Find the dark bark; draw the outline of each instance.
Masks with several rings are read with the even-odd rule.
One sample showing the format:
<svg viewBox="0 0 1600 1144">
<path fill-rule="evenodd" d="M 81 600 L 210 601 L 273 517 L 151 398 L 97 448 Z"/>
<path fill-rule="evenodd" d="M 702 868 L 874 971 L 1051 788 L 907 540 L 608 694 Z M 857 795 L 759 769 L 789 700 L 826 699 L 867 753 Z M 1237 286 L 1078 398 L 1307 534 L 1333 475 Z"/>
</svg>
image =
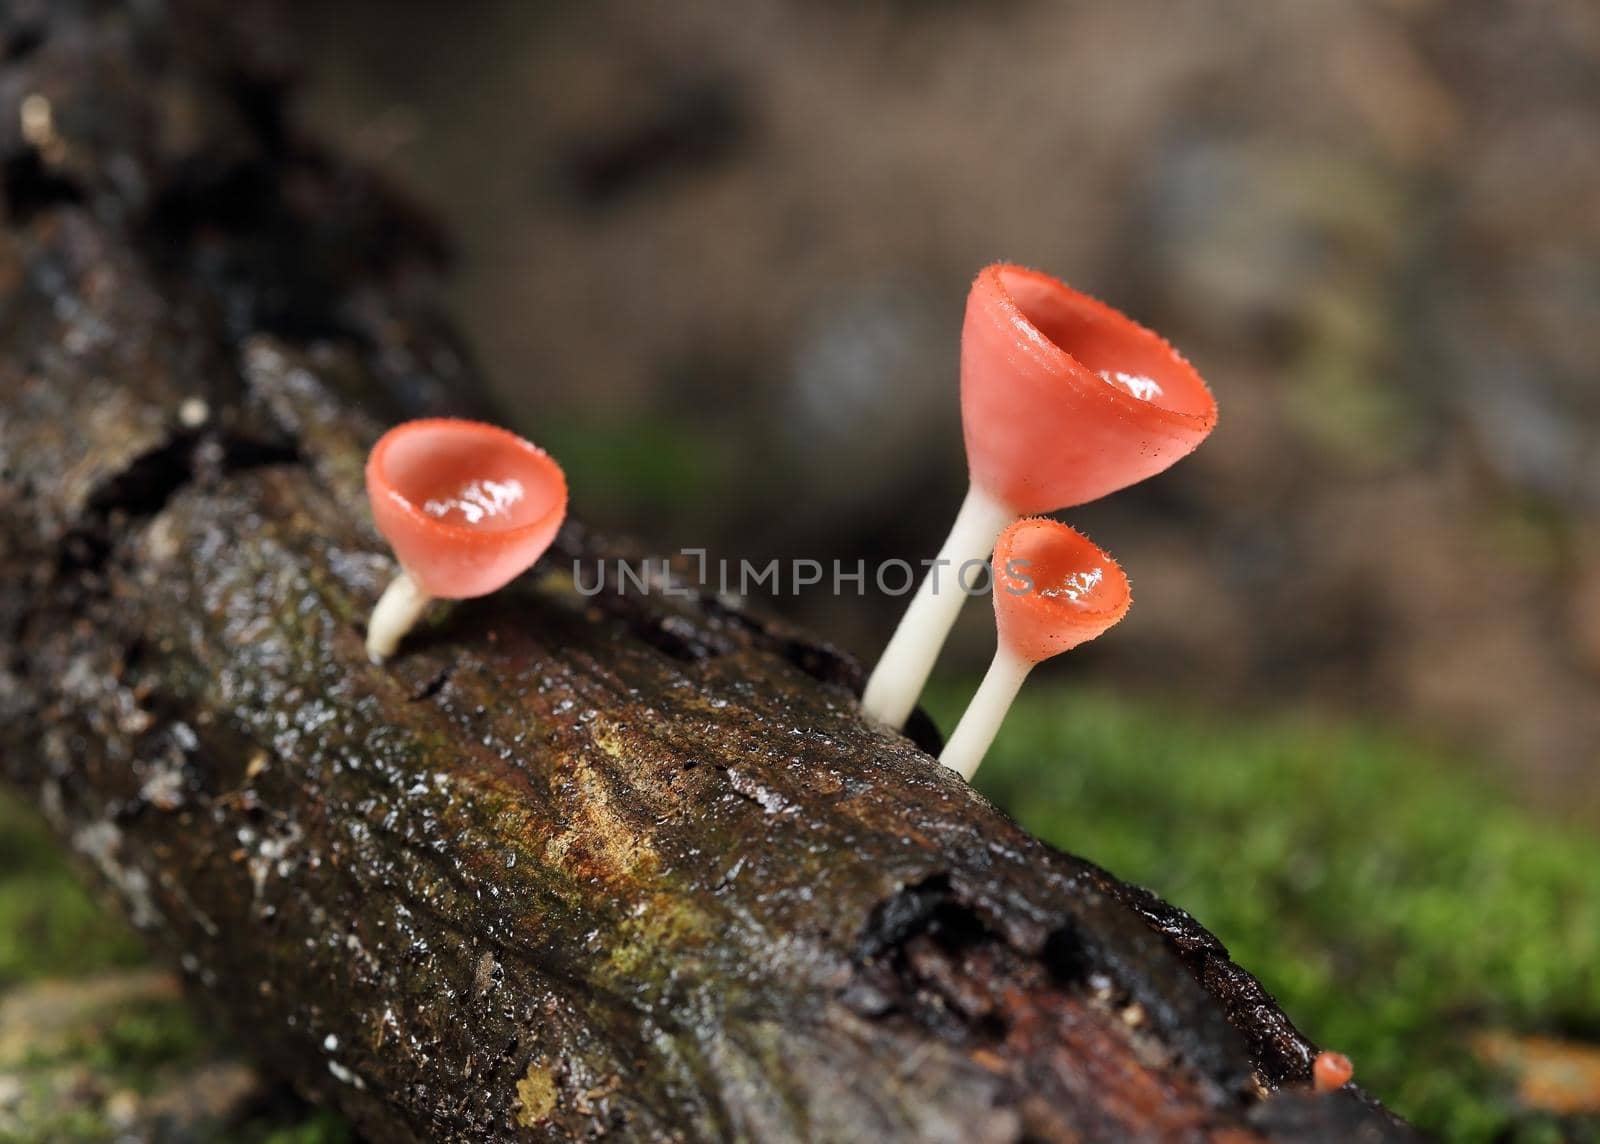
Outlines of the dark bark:
<svg viewBox="0 0 1600 1144">
<path fill-rule="evenodd" d="M 382 670 L 364 658 L 361 624 L 393 568 L 366 512 L 360 466 L 382 418 L 462 406 L 476 391 L 471 369 L 433 306 L 440 245 L 421 218 L 373 180 L 300 138 L 284 114 L 285 58 L 269 26 L 236 6 L 52 4 L 8 9 L 0 29 L 0 139 L 7 227 L 0 239 L 0 691 L 5 775 L 31 795 L 211 1009 L 308 1094 L 342 1109 L 375 1138 L 758 1138 L 987 1140 L 1219 1136 L 1341 1140 L 1405 1136 L 1407 1130 L 1355 1089 L 1319 1099 L 1305 1089 L 1313 1048 L 1224 949 L 1182 912 L 1028 836 L 913 743 L 856 716 L 857 663 L 803 633 L 708 596 L 579 596 L 571 563 L 622 551 L 570 525 L 540 571 L 494 597 L 446 608 Z"/>
</svg>

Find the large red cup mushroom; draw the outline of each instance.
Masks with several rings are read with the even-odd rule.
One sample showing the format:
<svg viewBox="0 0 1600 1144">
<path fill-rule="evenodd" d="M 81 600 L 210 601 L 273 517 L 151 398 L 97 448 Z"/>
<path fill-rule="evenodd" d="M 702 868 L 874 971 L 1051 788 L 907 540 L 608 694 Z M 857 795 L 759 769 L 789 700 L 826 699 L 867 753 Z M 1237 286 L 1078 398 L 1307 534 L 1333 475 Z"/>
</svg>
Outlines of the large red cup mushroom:
<svg viewBox="0 0 1600 1144">
<path fill-rule="evenodd" d="M 995 543 L 992 565 L 998 648 L 987 674 L 944 749 L 940 761 L 970 781 L 987 752 L 1025 678 L 1036 664 L 1099 636 L 1122 619 L 1131 604 L 1131 586 L 1115 561 L 1087 538 L 1061 523 L 1041 517 L 1017 521 L 1004 530 Z"/>
<path fill-rule="evenodd" d="M 1216 424 L 1215 400 L 1194 368 L 1164 339 L 1110 307 L 1045 274 L 1014 265 L 996 264 L 982 270 L 969 292 L 961 347 L 961 404 L 970 488 L 947 540 L 874 671 L 863 695 L 863 712 L 893 727 L 902 726 L 919 696 L 965 595 L 957 574 L 964 565 L 987 555 L 1001 528 L 1021 516 L 1051 512 L 1085 503 L 1157 474 L 1196 448 Z"/>
<path fill-rule="evenodd" d="M 494 592 L 531 566 L 549 548 L 566 513 L 567 489 L 563 471 L 547 453 L 510 431 L 483 423 L 452 419 L 428 419 L 404 423 L 390 430 L 375 444 L 366 465 L 366 484 L 376 525 L 390 544 L 402 569 L 377 603 L 368 626 L 367 651 L 376 663 L 390 656 L 433 598 L 466 599 Z"/>
</svg>

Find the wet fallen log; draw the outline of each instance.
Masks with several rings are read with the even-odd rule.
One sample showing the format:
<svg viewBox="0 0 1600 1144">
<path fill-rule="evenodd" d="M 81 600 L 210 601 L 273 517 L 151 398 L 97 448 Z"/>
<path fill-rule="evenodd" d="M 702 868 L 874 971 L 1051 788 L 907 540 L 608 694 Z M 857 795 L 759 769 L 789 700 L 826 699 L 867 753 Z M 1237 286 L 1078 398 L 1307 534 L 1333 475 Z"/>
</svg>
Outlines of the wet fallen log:
<svg viewBox="0 0 1600 1144">
<path fill-rule="evenodd" d="M 1313 1048 L 1216 941 L 1182 912 L 1028 836 L 911 741 L 856 717 L 857 664 L 809 636 L 726 600 L 690 592 L 584 596 L 571 583 L 573 562 L 640 556 L 570 525 L 543 565 L 504 594 L 443 609 L 386 669 L 366 661 L 361 624 L 392 569 L 364 506 L 361 461 L 383 418 L 463 407 L 477 392 L 470 367 L 433 305 L 439 245 L 423 220 L 370 177 L 298 137 L 283 108 L 288 54 L 260 13 L 226 5 L 61 5 L 11 8 L 0 23 L 0 140 L 6 227 L 0 238 L 0 772 L 31 796 L 208 1008 L 311 1097 L 340 1108 L 374 1139 L 675 1138 L 1007 1140 L 1253 1138 L 1352 1140 L 1409 1135 L 1357 1089 L 1317 1098 L 1307 1088 Z"/>
</svg>

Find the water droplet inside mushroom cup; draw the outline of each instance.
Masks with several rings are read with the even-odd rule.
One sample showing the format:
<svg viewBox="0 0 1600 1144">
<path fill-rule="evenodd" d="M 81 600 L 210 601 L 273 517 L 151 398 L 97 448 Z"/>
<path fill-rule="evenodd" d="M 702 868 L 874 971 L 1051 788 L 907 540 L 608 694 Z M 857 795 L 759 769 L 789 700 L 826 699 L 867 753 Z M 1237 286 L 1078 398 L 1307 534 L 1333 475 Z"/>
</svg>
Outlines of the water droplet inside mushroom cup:
<svg viewBox="0 0 1600 1144">
<path fill-rule="evenodd" d="M 384 477 L 388 479 L 390 495 L 446 526 L 485 531 L 515 530 L 540 520 L 565 489 L 547 455 L 522 439 L 501 431 L 486 433 L 471 423 L 433 422 L 439 428 L 428 434 L 414 433 L 397 438 L 377 457 Z"/>
<path fill-rule="evenodd" d="M 452 495 L 426 499 L 423 503 L 424 512 L 439 519 L 485 528 L 514 527 L 517 506 L 525 500 L 525 490 L 521 482 L 512 476 L 502 481 L 488 479 L 468 481 Z"/>
<path fill-rule="evenodd" d="M 1096 592 L 1105 581 L 1105 568 L 1097 567 L 1071 572 L 1057 583 L 1038 586 L 1038 591 L 1043 595 L 1085 607 L 1091 607 Z"/>
<path fill-rule="evenodd" d="M 1098 547 L 1082 535 L 1044 520 L 1020 522 L 1011 532 L 1004 550 L 997 548 L 995 564 L 1002 569 L 1005 583 L 1002 589 L 1014 595 L 1030 595 L 1093 612 L 1115 611 L 1125 606 L 1129 595 L 1127 583 L 1120 570 Z"/>
<path fill-rule="evenodd" d="M 1121 392 L 1170 412 L 1211 422 L 1215 418 L 1215 401 L 1194 368 L 1158 335 L 1117 310 L 1046 275 L 1019 267 L 998 267 L 997 281 L 1026 323 L 1051 346 Z"/>
<path fill-rule="evenodd" d="M 1099 371 L 1101 377 L 1113 386 L 1140 400 L 1151 401 L 1159 401 L 1164 395 L 1164 390 L 1155 379 L 1118 370 L 1109 370 L 1103 369 Z"/>
<path fill-rule="evenodd" d="M 1003 632 L 1030 660 L 1044 659 L 1099 634 L 1120 619 L 1131 603 L 1131 587 L 1118 565 L 1088 538 L 1048 518 L 1018 522 L 1005 532 L 996 546 L 994 561 L 997 577 L 996 611 Z"/>
</svg>

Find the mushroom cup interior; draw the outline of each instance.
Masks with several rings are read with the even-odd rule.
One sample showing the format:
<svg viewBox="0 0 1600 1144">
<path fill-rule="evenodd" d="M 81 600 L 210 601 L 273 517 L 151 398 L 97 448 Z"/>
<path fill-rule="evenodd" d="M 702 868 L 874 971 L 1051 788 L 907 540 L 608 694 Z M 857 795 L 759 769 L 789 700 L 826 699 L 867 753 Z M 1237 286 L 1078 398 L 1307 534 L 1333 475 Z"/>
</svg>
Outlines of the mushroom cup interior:
<svg viewBox="0 0 1600 1144">
<path fill-rule="evenodd" d="M 1014 266 L 999 270 L 1001 285 L 1026 320 L 1058 348 L 1117 388 L 1151 404 L 1183 415 L 1208 418 L 1213 415 L 1216 403 L 1196 371 L 1160 336 L 1105 305 L 1050 278 Z"/>
<path fill-rule="evenodd" d="M 544 453 L 511 433 L 476 424 L 447 422 L 420 423 L 414 431 L 396 436 L 385 448 L 379 462 L 381 473 L 395 491 L 422 514 L 441 525 L 481 532 L 510 532 L 540 523 L 561 500 L 565 483 L 556 464 Z"/>
<path fill-rule="evenodd" d="M 1131 599 L 1130 586 L 1119 566 L 1087 538 L 1052 520 L 1021 523 L 1009 532 L 1003 550 L 996 550 L 995 561 L 1001 572 L 996 589 L 1026 601 L 1028 606 L 1071 618 L 1108 617 L 1113 623 L 1127 608 Z M 1013 565 L 1032 582 L 1030 587 L 1018 580 L 1009 570 Z"/>
</svg>

